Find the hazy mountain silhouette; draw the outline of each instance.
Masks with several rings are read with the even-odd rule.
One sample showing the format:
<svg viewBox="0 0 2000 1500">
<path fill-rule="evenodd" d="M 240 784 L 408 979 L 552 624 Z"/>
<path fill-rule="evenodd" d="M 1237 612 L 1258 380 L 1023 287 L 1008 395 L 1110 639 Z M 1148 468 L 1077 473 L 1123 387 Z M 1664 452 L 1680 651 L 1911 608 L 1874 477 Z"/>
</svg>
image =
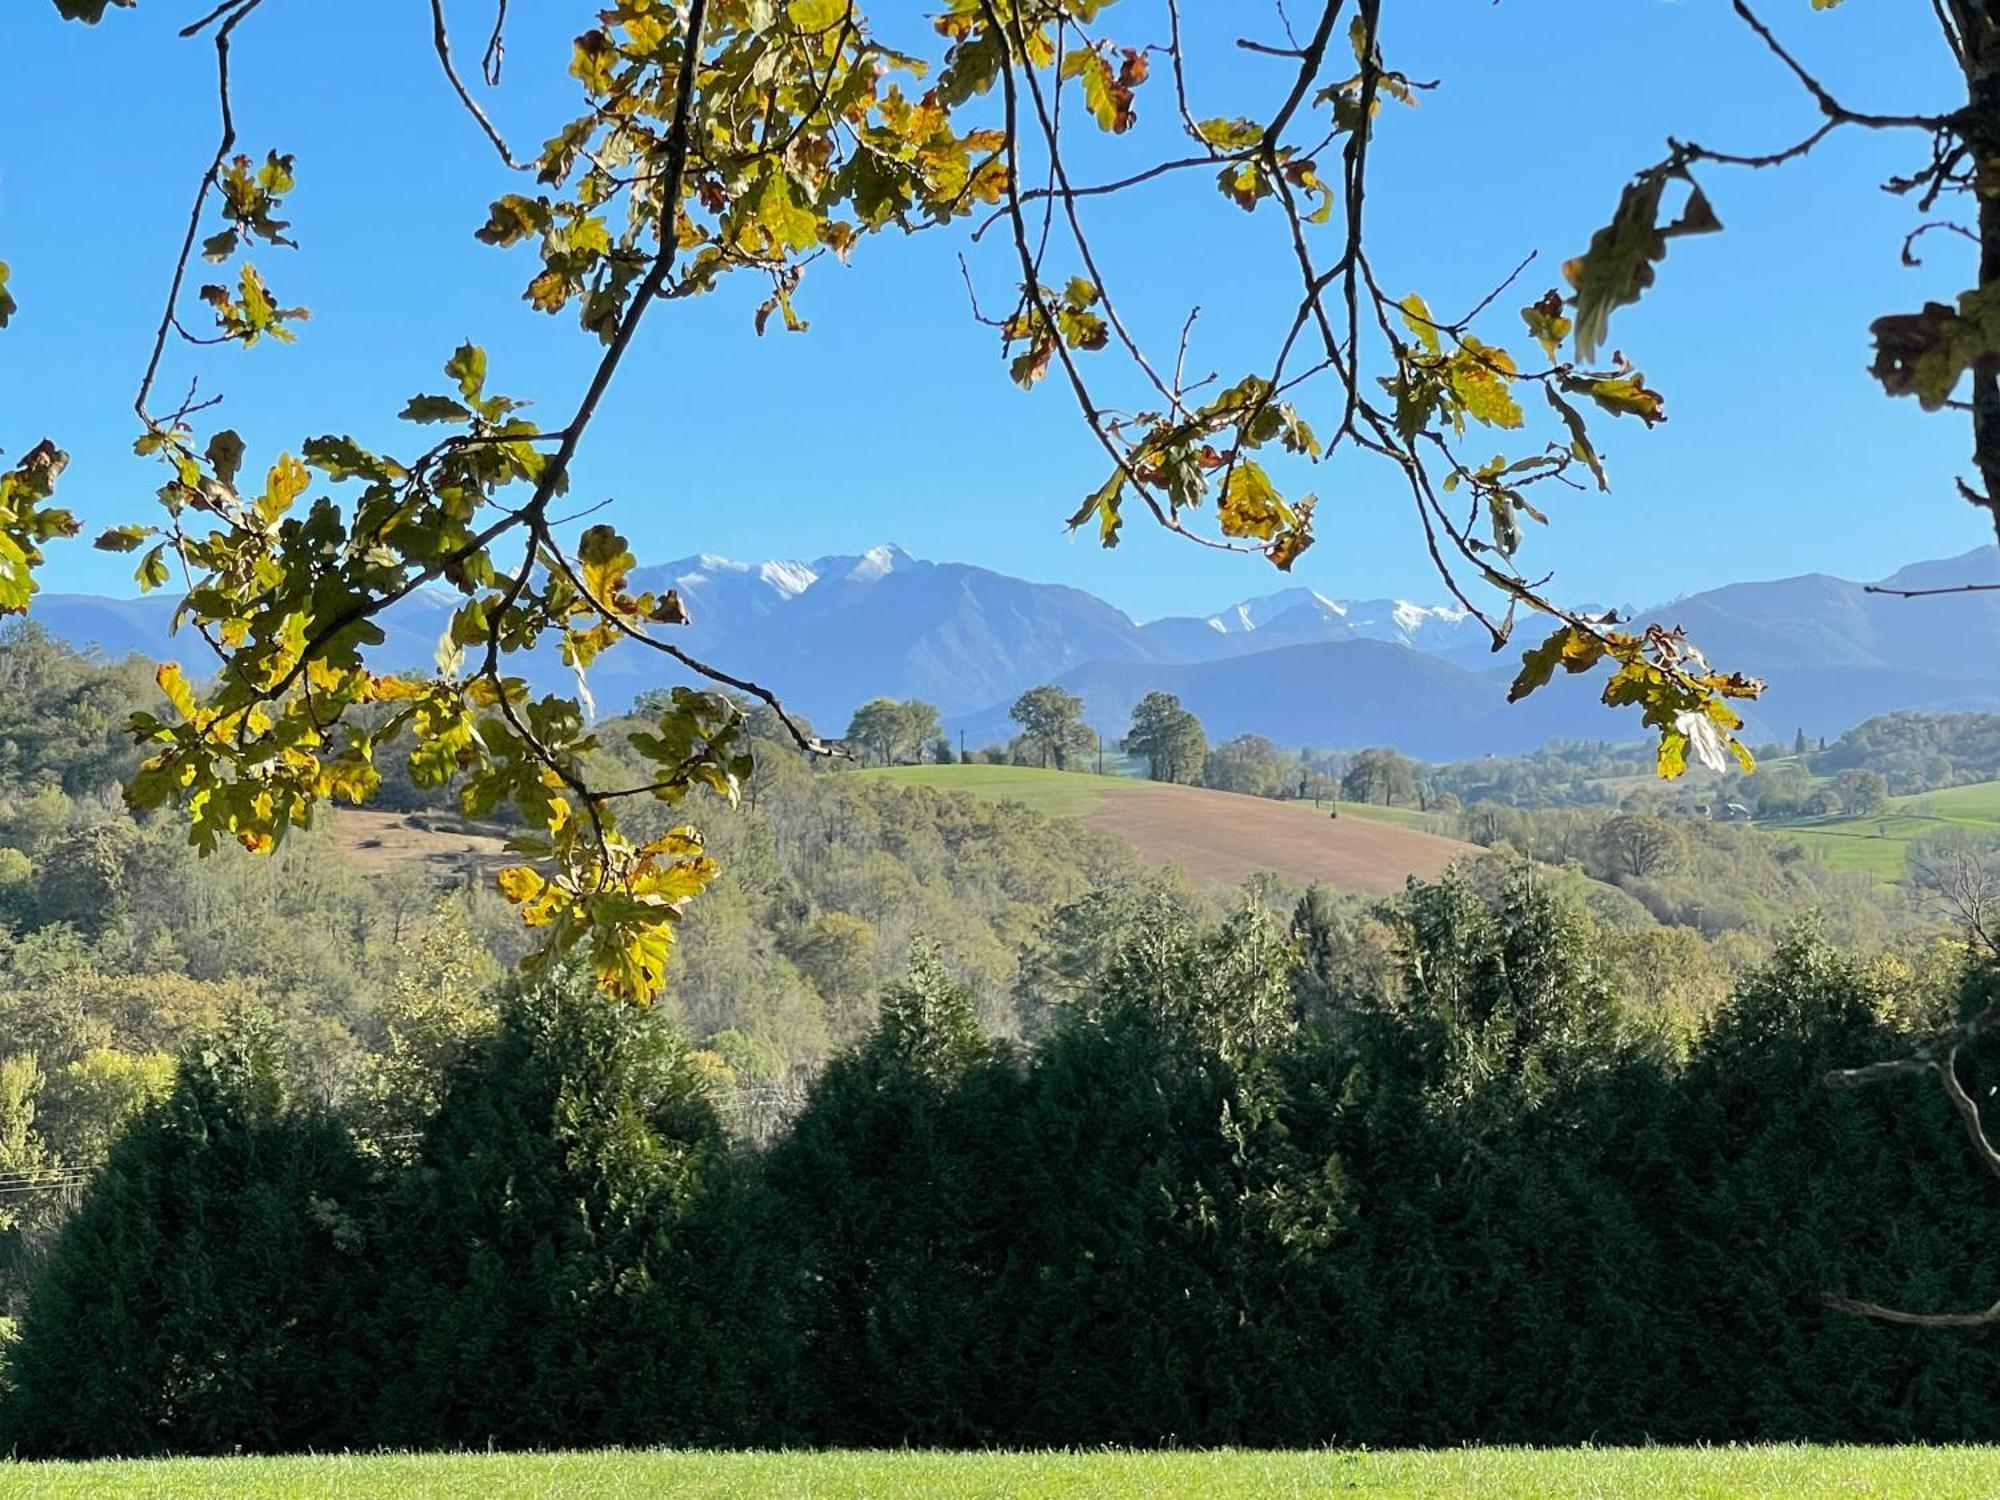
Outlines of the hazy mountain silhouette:
<svg viewBox="0 0 2000 1500">
<path fill-rule="evenodd" d="M 1338 600 L 1301 587 L 1251 598 L 1218 613 L 1139 623 L 1085 590 L 1021 580 L 970 564 L 921 561 L 891 545 L 852 555 L 750 564 L 704 554 L 639 572 L 638 587 L 679 590 L 692 618 L 670 638 L 694 655 L 770 685 L 826 732 L 839 733 L 854 707 L 871 696 L 927 698 L 975 744 L 1009 737 L 1006 709 L 1025 687 L 1056 680 L 1082 696 L 1100 729 L 1121 732 L 1136 699 L 1157 688 L 1178 693 L 1216 738 L 1252 731 L 1286 744 L 1337 747 L 1387 743 L 1433 759 L 1521 750 L 1555 736 L 1638 738 L 1635 720 L 1599 708 L 1590 679 L 1560 682 L 1522 706 L 1504 705 L 1505 688 L 1536 625 L 1496 657 L 1480 625 L 1457 610 L 1388 599 Z M 2000 592 L 1902 600 L 1823 574 L 1729 585 L 1640 612 L 1641 618 L 1684 627 L 1717 665 L 1757 672 L 1771 685 L 1749 716 L 1757 737 L 1832 734 L 1888 709 L 2000 709 Z M 168 632 L 174 599 L 40 595 L 32 616 L 54 635 L 80 645 L 200 663 L 201 652 Z M 443 590 L 420 590 L 384 614 L 383 667 L 427 666 L 456 601 Z M 600 709 L 622 708 L 642 688 L 687 678 L 671 660 L 628 644 L 606 655 L 589 675 L 589 690 Z M 2000 553 L 1988 546 L 1955 558 L 1908 565 L 1882 582 L 1905 590 L 2000 582 Z M 525 674 L 546 690 L 575 691 L 575 678 L 547 648 L 531 657 Z"/>
</svg>

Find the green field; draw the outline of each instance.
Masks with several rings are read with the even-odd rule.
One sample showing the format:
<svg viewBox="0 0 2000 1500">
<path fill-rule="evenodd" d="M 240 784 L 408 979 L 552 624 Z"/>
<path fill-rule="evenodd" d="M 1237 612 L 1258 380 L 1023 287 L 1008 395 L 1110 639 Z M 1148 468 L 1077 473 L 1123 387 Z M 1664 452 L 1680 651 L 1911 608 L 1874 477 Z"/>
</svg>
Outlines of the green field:
<svg viewBox="0 0 2000 1500">
<path fill-rule="evenodd" d="M 1807 819 L 1761 825 L 1778 836 L 1796 840 L 1831 867 L 1871 874 L 1885 880 L 1900 880 L 1907 871 L 1907 850 L 1914 839 L 1948 826 L 1961 826 L 2000 837 L 2000 780 L 1892 799 L 1888 810 L 1878 815 Z"/>
<path fill-rule="evenodd" d="M 856 774 L 912 785 L 967 792 L 986 801 L 1013 801 L 1050 816 L 1084 817 L 1099 807 L 1106 796 L 1144 791 L 1153 785 L 1137 777 L 981 764 L 903 766 L 868 770 Z M 1342 816 L 1353 816 L 1410 827 L 1421 827 L 1424 815 L 1414 809 L 1365 805 L 1344 801 L 1338 804 Z M 1299 803 L 1309 811 L 1312 804 Z"/>
<path fill-rule="evenodd" d="M 1935 1500 L 2000 1494 L 2000 1450 L 1985 1448 L 1788 1448 L 1471 1450 L 1425 1452 L 981 1454 L 865 1453 L 706 1455 L 650 1452 L 412 1457 L 319 1457 L 0 1467 L 0 1497 L 282 1497 L 389 1496 L 513 1500 L 513 1496 L 672 1497 L 676 1500 L 994 1500 L 1028 1496 L 1038 1500 L 1241 1500 L 1332 1495 L 1438 1497 L 1603 1497 L 1607 1500 L 1721 1496 L 1907 1497 Z"/>
<path fill-rule="evenodd" d="M 1049 816 L 1083 817 L 1096 808 L 1108 792 L 1137 784 L 1130 778 L 1012 766 L 969 764 L 901 766 L 864 771 L 856 774 L 901 784 L 965 792 L 988 802 L 1012 801 Z"/>
</svg>

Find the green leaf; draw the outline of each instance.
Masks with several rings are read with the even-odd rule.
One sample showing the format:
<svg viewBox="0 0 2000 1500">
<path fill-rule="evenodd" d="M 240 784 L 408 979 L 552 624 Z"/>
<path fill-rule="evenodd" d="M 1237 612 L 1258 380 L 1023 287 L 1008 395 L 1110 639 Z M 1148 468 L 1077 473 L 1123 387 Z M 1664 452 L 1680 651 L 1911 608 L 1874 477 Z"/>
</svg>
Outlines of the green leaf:
<svg viewBox="0 0 2000 1500">
<path fill-rule="evenodd" d="M 624 538 L 612 526 L 599 524 L 591 527 L 581 537 L 578 553 L 579 574 L 590 598 L 597 606 L 612 608 L 622 594 L 626 578 L 637 563 Z"/>
<path fill-rule="evenodd" d="M 87 24 L 94 24 L 101 20 L 108 6 L 114 4 L 123 7 L 131 7 L 137 0 L 55 0 L 57 12 L 65 19 L 82 21 Z"/>
<path fill-rule="evenodd" d="M 1523 665 L 1508 693 L 1508 702 L 1517 702 L 1549 683 L 1559 665 L 1572 674 L 1587 671 L 1605 656 L 1605 642 L 1597 636 L 1565 624 L 1538 645 L 1523 652 Z"/>
<path fill-rule="evenodd" d="M 1636 370 L 1618 376 L 1566 380 L 1564 384 L 1566 390 L 1590 396 L 1600 407 L 1614 415 L 1636 415 L 1649 427 L 1665 419 L 1664 402 L 1660 393 L 1645 386 L 1643 374 Z"/>
<path fill-rule="evenodd" d="M 148 551 L 133 577 L 144 593 L 165 586 L 172 576 L 164 557 L 164 544 L 154 546 Z"/>
<path fill-rule="evenodd" d="M 472 414 L 467 408 L 451 398 L 434 395 L 419 395 L 411 398 L 399 415 L 402 420 L 425 424 L 468 421 Z"/>
<path fill-rule="evenodd" d="M 1452 357 L 1447 367 L 1447 375 L 1454 391 L 1467 412 L 1482 423 L 1507 429 L 1523 426 L 1523 411 L 1511 393 L 1510 383 L 1516 372 L 1514 361 L 1504 349 L 1484 345 L 1467 334 L 1461 339 L 1462 347 Z"/>
<path fill-rule="evenodd" d="M 18 304 L 8 291 L 8 283 L 10 268 L 6 262 L 0 260 L 0 328 L 5 328 L 13 314 L 18 310 Z"/>
<path fill-rule="evenodd" d="M 1682 167 L 1655 167 L 1643 173 L 1624 189 L 1611 223 L 1595 233 L 1584 255 L 1566 262 L 1562 270 L 1574 291 L 1576 304 L 1575 337 L 1579 359 L 1591 361 L 1607 335 L 1609 318 L 1616 307 L 1634 303 L 1654 281 L 1654 264 L 1667 254 L 1667 241 L 1674 237 L 1719 231 L 1722 227 L 1705 196 Z M 1656 223 L 1667 182 L 1675 178 L 1688 182 L 1691 191 L 1680 217 L 1663 228 Z"/>
<path fill-rule="evenodd" d="M 1132 70 L 1129 60 L 1124 70 L 1115 70 L 1107 57 L 1094 48 L 1079 48 L 1064 56 L 1060 70 L 1062 78 L 1080 78 L 1086 106 L 1101 129 L 1111 133 L 1122 133 L 1130 129 L 1136 119 L 1130 78 Z"/>
<path fill-rule="evenodd" d="M 1535 303 L 1521 309 L 1521 316 L 1529 331 L 1551 360 L 1555 359 L 1560 346 L 1572 329 L 1572 322 L 1563 312 L 1563 302 L 1559 292 L 1552 289 Z"/>
<path fill-rule="evenodd" d="M 119 553 L 131 552 L 141 546 L 147 537 L 156 534 L 158 528 L 135 524 L 126 524 L 108 529 L 97 538 L 93 545 L 98 550 Z"/>
<path fill-rule="evenodd" d="M 1115 471 L 1097 491 L 1093 492 L 1067 523 L 1071 530 L 1078 529 L 1095 514 L 1099 521 L 1101 545 L 1107 548 L 1116 547 L 1121 524 L 1120 501 L 1126 481 L 1126 473 L 1122 468 Z"/>
<path fill-rule="evenodd" d="M 1564 420 L 1571 437 L 1570 451 L 1591 470 L 1600 491 L 1608 491 L 1608 480 L 1600 459 L 1589 437 L 1583 416 L 1559 395 L 1552 383 L 1543 386 L 1547 399 Z"/>
<path fill-rule="evenodd" d="M 1428 353 L 1435 354 L 1440 353 L 1440 340 L 1438 331 L 1425 301 L 1419 294 L 1413 292 L 1402 299 L 1398 305 L 1405 324 L 1413 335 L 1418 338 Z"/>
<path fill-rule="evenodd" d="M 1235 117 L 1215 117 L 1198 122 L 1196 129 L 1202 140 L 1210 145 L 1226 150 L 1241 150 L 1255 145 L 1263 138 L 1264 126 L 1241 116 Z"/>
<path fill-rule="evenodd" d="M 214 434 L 207 446 L 204 455 L 218 482 L 233 487 L 244 457 L 245 447 L 243 439 L 234 430 L 224 429 Z"/>
<path fill-rule="evenodd" d="M 477 403 L 481 398 L 487 371 L 487 358 L 484 349 L 468 342 L 459 346 L 444 367 L 444 373 L 457 382 L 460 392 L 468 403 Z"/>
<path fill-rule="evenodd" d="M 816 245 L 818 238 L 818 217 L 810 207 L 800 201 L 794 184 L 781 168 L 773 166 L 766 168 L 757 193 L 754 212 L 755 221 L 775 243 L 791 251 L 805 251 Z"/>
</svg>

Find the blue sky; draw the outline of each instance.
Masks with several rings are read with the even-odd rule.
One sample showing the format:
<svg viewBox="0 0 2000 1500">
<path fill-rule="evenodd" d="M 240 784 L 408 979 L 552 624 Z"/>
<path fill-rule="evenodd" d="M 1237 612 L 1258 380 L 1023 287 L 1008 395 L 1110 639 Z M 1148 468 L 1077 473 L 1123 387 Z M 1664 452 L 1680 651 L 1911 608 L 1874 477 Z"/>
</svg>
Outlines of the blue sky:
<svg viewBox="0 0 2000 1500">
<path fill-rule="evenodd" d="M 574 469 L 577 501 L 607 498 L 644 562 L 708 550 L 743 557 L 816 556 L 893 540 L 916 553 L 1089 588 L 1143 617 L 1205 609 L 1297 581 L 1333 594 L 1441 599 L 1391 474 L 1357 462 L 1318 471 L 1320 539 L 1287 581 L 1258 559 L 1211 555 L 1134 520 L 1116 552 L 1067 536 L 1061 523 L 1105 465 L 1056 381 L 1025 395 L 1008 384 L 991 333 L 971 320 L 955 254 L 964 250 L 991 302 L 1005 302 L 1009 246 L 954 230 L 864 243 L 850 268 L 815 266 L 801 293 L 809 334 L 752 336 L 753 285 L 665 308 L 648 326 Z M 1886 399 L 1867 375 L 1869 319 L 1969 285 L 1971 248 L 1934 236 L 1921 271 L 1896 261 L 1912 208 L 1874 185 L 1923 161 L 1921 139 L 1843 132 L 1806 162 L 1777 172 L 1704 172 L 1725 234 L 1676 242 L 1653 294 L 1613 320 L 1613 338 L 1667 395 L 1670 422 L 1649 433 L 1629 420 L 1603 432 L 1614 493 L 1555 495 L 1553 530 L 1530 536 L 1527 561 L 1569 599 L 1652 603 L 1729 580 L 1819 570 L 1866 578 L 1992 540 L 1981 515 L 1951 493 L 1969 441 L 1961 420 Z M 259 462 L 323 430 L 398 442 L 394 413 L 468 336 L 489 347 L 493 387 L 535 399 L 545 420 L 561 421 L 596 355 L 595 342 L 517 300 L 533 261 L 473 242 L 489 199 L 515 185 L 450 98 L 429 49 L 427 8 L 410 0 L 345 0 L 339 5 L 271 5 L 238 33 L 236 106 L 243 147 L 295 152 L 300 185 L 287 206 L 304 249 L 255 257 L 283 298 L 314 310 L 296 347 L 173 352 L 164 382 L 177 391 L 197 370 Z M 1382 121 L 1369 211 L 1375 265 L 1392 290 L 1417 289 L 1442 311 L 1468 306 L 1524 254 L 1540 252 L 1494 329 L 1525 345 L 1510 309 L 1550 286 L 1669 133 L 1734 152 L 1770 149 L 1812 128 L 1812 106 L 1719 0 L 1422 0 L 1390 6 L 1389 61 L 1442 87 Z M 93 526 L 146 517 L 155 472 L 130 456 L 131 398 L 197 172 L 214 146 L 212 52 L 171 35 L 207 5 L 148 0 L 92 29 L 60 22 L 45 0 L 14 0 L 6 26 L 9 87 L 0 93 L 0 249 L 22 310 L 0 338 L 0 445 L 13 454 L 49 435 L 74 454 L 62 495 Z M 1267 350 L 1293 309 L 1279 219 L 1241 214 L 1197 175 L 1125 198 L 1092 220 L 1132 319 L 1168 343 L 1192 302 L 1203 306 L 1191 367 L 1233 376 Z M 1823 14 L 1801 0 L 1760 0 L 1763 15 L 1853 108 L 1896 112 L 1949 107 L 1953 74 L 1921 8 L 1858 0 Z M 566 42 L 591 6 L 516 4 L 506 83 L 490 104 L 507 133 L 530 146 L 571 111 Z M 1226 45 L 1237 32 L 1277 40 L 1269 11 L 1249 0 L 1185 0 L 1201 49 L 1192 80 L 1199 114 L 1253 112 L 1283 67 Z M 59 545 L 47 586 L 130 593 L 130 559 Z M 926 6 L 880 0 L 870 9 L 886 39 L 918 39 Z M 463 62 L 474 72 L 484 0 L 453 0 Z M 1114 35 L 1151 37 L 1147 0 L 1126 0 L 1110 13 Z M 1141 94 L 1142 133 L 1172 113 L 1159 80 Z"/>
</svg>

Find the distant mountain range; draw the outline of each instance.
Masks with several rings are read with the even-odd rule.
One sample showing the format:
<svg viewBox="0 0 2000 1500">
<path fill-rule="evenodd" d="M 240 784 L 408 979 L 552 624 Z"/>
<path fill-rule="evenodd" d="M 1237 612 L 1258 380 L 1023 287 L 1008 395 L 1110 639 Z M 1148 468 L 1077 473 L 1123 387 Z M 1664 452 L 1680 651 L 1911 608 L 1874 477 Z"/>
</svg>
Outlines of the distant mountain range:
<svg viewBox="0 0 2000 1500">
<path fill-rule="evenodd" d="M 638 572 L 637 588 L 678 588 L 692 619 L 673 639 L 693 654 L 770 685 L 826 732 L 838 734 L 856 705 L 875 695 L 927 698 L 975 745 L 1009 738 L 1008 706 L 1027 687 L 1054 680 L 1082 697 L 1096 728 L 1121 733 L 1137 700 L 1156 688 L 1177 693 L 1216 739 L 1252 731 L 1286 744 L 1339 749 L 1386 743 L 1431 760 L 1528 750 L 1552 737 L 1637 739 L 1635 720 L 1600 708 L 1591 679 L 1558 682 L 1520 706 L 1506 706 L 1504 693 L 1535 626 L 1496 658 L 1480 625 L 1460 610 L 1387 599 L 1339 600 L 1299 587 L 1249 599 L 1209 617 L 1172 617 L 1141 624 L 1085 590 L 1026 581 L 967 564 L 920 561 L 891 545 L 850 556 L 751 563 L 704 555 Z M 1770 691 L 1748 714 L 1753 738 L 1833 734 L 1888 710 L 2000 710 L 2000 592 L 1900 600 L 1821 573 L 1785 579 L 1733 584 L 1636 613 L 1638 618 L 1683 626 L 1715 663 L 1766 677 Z M 167 631 L 175 601 L 53 594 L 38 597 L 32 615 L 55 636 L 113 654 L 188 655 Z M 386 612 L 377 660 L 387 668 L 429 664 L 456 599 L 444 592 L 419 591 Z M 643 688 L 677 680 L 659 655 L 628 647 L 608 653 L 590 673 L 590 692 L 602 709 L 621 707 Z M 2000 582 L 2000 552 L 1986 546 L 1956 558 L 1911 565 L 1881 581 L 1897 589 Z M 544 688 L 574 689 L 574 679 L 550 651 L 532 657 L 526 673 Z"/>
</svg>

